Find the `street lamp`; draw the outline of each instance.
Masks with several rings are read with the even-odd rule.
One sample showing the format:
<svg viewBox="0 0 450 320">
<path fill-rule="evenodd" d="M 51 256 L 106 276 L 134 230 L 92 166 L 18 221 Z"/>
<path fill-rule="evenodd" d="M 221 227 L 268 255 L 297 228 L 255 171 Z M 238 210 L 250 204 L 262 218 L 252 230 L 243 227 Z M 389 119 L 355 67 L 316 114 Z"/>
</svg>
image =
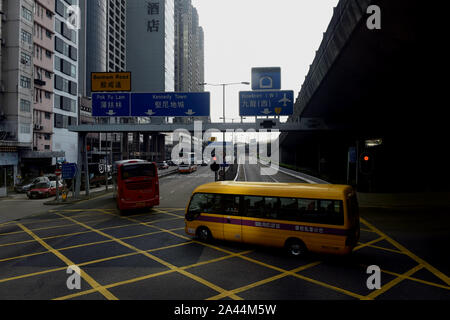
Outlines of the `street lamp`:
<svg viewBox="0 0 450 320">
<path fill-rule="evenodd" d="M 235 82 L 233 83 L 222 83 L 218 84 L 206 83 L 199 83 L 199 85 L 206 86 L 206 85 L 213 86 L 222 86 L 223 88 L 223 121 L 224 125 L 226 121 L 225 114 L 225 87 L 231 85 L 250 85 L 250 82 Z M 225 130 L 223 133 L 223 164 L 225 164 L 225 155 L 226 157 L 225 150 Z M 225 167 L 223 167 L 223 178 L 225 181 Z"/>
</svg>

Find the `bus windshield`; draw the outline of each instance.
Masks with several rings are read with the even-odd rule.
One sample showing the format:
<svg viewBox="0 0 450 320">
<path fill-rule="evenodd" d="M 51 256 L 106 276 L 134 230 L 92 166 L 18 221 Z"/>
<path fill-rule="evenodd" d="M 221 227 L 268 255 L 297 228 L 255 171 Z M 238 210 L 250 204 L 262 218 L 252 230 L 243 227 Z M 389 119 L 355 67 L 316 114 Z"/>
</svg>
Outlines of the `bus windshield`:
<svg viewBox="0 0 450 320">
<path fill-rule="evenodd" d="M 135 164 L 123 166 L 122 167 L 122 175 L 123 179 L 126 179 L 138 177 L 155 177 L 155 168 L 153 164 L 140 164 Z"/>
</svg>

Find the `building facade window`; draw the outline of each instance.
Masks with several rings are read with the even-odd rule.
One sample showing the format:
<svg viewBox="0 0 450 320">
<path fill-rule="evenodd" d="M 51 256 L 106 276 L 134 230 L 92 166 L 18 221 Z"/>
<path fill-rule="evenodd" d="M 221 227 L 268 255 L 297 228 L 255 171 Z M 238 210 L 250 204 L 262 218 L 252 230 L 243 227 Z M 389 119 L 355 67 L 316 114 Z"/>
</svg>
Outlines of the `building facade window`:
<svg viewBox="0 0 450 320">
<path fill-rule="evenodd" d="M 21 76 L 20 79 L 20 86 L 23 88 L 27 88 L 27 89 L 31 88 L 31 79 L 27 77 L 23 76 Z"/>
<path fill-rule="evenodd" d="M 27 9 L 26 7 L 22 7 L 22 17 L 28 21 L 30 21 L 31 22 L 33 18 L 31 10 Z"/>
<path fill-rule="evenodd" d="M 31 112 L 31 102 L 23 99 L 21 99 L 20 102 L 20 111 L 23 112 Z"/>
<path fill-rule="evenodd" d="M 23 43 L 30 44 L 31 46 L 32 42 L 32 35 L 28 32 L 24 30 L 21 30 L 21 39 Z"/>
</svg>

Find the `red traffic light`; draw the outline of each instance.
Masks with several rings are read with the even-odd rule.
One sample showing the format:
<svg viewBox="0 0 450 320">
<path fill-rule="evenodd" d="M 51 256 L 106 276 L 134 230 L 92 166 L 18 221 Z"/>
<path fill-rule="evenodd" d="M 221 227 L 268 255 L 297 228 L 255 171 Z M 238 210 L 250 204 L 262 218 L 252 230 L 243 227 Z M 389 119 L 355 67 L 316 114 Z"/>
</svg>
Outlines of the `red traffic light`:
<svg viewBox="0 0 450 320">
<path fill-rule="evenodd" d="M 368 157 L 367 155 L 363 157 L 364 162 L 365 161 L 369 161 L 370 160 L 369 155 Z"/>
</svg>

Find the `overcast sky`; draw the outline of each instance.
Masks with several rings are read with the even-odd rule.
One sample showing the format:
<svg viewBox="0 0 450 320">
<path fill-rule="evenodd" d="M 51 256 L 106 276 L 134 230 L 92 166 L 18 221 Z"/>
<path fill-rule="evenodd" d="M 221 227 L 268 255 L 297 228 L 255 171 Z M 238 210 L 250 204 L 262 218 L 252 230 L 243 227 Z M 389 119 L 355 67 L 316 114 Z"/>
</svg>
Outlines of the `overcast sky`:
<svg viewBox="0 0 450 320">
<path fill-rule="evenodd" d="M 333 13 L 333 9 L 337 4 L 339 0 L 202 0 L 192 0 L 193 6 L 197 8 L 199 15 L 199 21 L 204 30 L 205 36 L 205 81 L 209 83 L 219 83 L 251 81 L 251 67 L 281 67 L 281 82 L 282 90 L 294 90 L 294 97 L 296 98 L 325 32 Z M 238 91 L 251 91 L 251 86 L 240 85 L 226 87 L 226 118 L 239 118 L 238 103 Z M 211 114 L 213 122 L 219 122 L 222 115 L 222 87 L 206 86 L 205 90 L 211 92 Z"/>
</svg>

